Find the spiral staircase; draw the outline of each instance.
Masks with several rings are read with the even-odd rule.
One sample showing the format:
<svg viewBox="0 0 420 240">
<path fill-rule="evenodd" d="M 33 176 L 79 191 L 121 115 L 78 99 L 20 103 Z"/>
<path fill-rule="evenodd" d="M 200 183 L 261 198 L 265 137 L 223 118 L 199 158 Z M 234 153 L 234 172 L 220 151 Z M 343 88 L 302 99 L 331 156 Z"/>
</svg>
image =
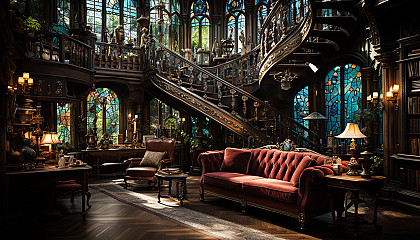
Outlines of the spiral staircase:
<svg viewBox="0 0 420 240">
<path fill-rule="evenodd" d="M 256 83 L 261 85 L 265 80 L 273 77 L 273 73 L 287 69 L 291 71 L 310 71 L 308 64 L 321 65 L 337 52 L 349 37 L 356 21 L 356 1 L 351 0 L 333 1 L 298 0 L 280 0 L 273 6 L 262 27 L 261 34 L 261 44 L 243 56 L 211 68 L 203 68 L 189 61 L 179 54 L 173 51 L 154 38 L 149 41 L 147 48 L 147 53 L 150 65 L 154 72 L 151 82 L 155 88 L 151 90 L 155 96 L 169 98 L 187 109 L 203 115 L 220 124 L 242 138 L 253 142 L 255 146 L 270 144 L 290 138 L 299 146 L 315 149 L 320 148 L 320 139 L 317 134 L 252 94 L 257 88 Z M 304 81 L 300 77 L 294 81 Z"/>
</svg>

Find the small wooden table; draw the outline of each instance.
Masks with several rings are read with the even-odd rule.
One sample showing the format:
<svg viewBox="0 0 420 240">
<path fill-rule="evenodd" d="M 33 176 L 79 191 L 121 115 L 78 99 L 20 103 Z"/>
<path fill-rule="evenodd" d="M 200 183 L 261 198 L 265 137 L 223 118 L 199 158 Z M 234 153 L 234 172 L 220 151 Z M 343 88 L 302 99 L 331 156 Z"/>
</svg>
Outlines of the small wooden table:
<svg viewBox="0 0 420 240">
<path fill-rule="evenodd" d="M 171 193 L 172 181 L 176 181 L 176 196 L 182 207 L 183 205 L 183 200 L 187 199 L 187 191 L 186 180 L 188 176 L 188 174 L 181 173 L 179 174 L 167 174 L 159 173 L 159 172 L 154 175 L 157 177 L 158 185 L 158 203 L 161 203 L 160 198 L 162 197 L 161 193 L 161 189 L 163 180 L 168 181 L 169 181 L 169 187 L 168 194 L 169 196 L 173 195 Z"/>
<path fill-rule="evenodd" d="M 373 221 L 369 224 L 374 224 L 374 225 L 378 231 L 381 227 L 377 225 L 378 193 L 378 189 L 384 186 L 384 182 L 387 177 L 381 176 L 373 176 L 370 178 L 363 178 L 360 176 L 349 176 L 345 174 L 343 175 L 326 175 L 325 180 L 328 187 L 335 189 L 341 189 L 351 191 L 352 194 L 350 203 L 345 206 L 345 216 L 347 215 L 347 211 L 353 204 L 355 209 L 353 228 L 355 236 L 357 236 L 358 214 L 358 204 L 364 201 L 360 197 L 360 191 L 370 191 L 373 195 L 374 206 Z M 333 225 L 336 225 L 335 207 L 334 199 L 330 198 L 330 202 L 331 212 L 333 220 Z"/>
<path fill-rule="evenodd" d="M 10 193 L 10 188 L 13 183 L 13 187 L 35 187 L 40 186 L 53 188 L 58 181 L 70 180 L 70 179 L 78 181 L 82 186 L 82 200 L 81 213 L 83 221 L 85 221 L 87 212 L 85 205 L 85 197 L 88 190 L 88 172 L 92 170 L 91 166 L 70 167 L 62 168 L 58 168 L 54 165 L 47 165 L 43 168 L 38 168 L 33 170 L 25 171 L 14 171 L 6 172 L 6 177 L 5 182 L 7 196 L 6 197 L 6 213 L 8 216 L 8 212 Z"/>
</svg>

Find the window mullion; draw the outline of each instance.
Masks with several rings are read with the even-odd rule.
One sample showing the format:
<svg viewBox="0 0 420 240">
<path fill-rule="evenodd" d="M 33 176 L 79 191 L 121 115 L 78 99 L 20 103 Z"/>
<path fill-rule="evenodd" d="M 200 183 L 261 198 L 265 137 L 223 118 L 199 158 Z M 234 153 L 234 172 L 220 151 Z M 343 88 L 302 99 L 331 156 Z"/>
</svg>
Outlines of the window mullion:
<svg viewBox="0 0 420 240">
<path fill-rule="evenodd" d="M 344 131 L 345 125 L 345 120 L 346 116 L 345 111 L 345 94 L 344 89 L 345 91 L 344 71 L 344 65 L 341 65 L 340 68 L 340 106 L 340 110 L 342 114 L 341 113 L 340 122 L 341 132 Z"/>
</svg>

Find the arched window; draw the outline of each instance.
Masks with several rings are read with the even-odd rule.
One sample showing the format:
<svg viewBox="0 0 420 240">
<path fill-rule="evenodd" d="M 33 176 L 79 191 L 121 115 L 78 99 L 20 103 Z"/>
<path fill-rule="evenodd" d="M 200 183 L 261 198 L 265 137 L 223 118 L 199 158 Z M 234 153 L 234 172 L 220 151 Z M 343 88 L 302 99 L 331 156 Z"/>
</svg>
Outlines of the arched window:
<svg viewBox="0 0 420 240">
<path fill-rule="evenodd" d="M 122 25 L 124 28 L 125 42 L 127 43 L 130 39 L 134 42 L 134 38 L 137 38 L 137 26 L 136 22 L 137 16 L 137 0 L 86 0 L 87 20 L 87 25 L 91 26 L 93 31 L 96 35 L 98 41 L 104 41 L 102 42 L 111 41 L 110 36 L 111 34 L 117 26 Z M 107 17 L 103 18 L 104 11 L 106 16 Z M 103 24 L 105 25 L 105 29 L 102 28 Z M 123 11 L 120 11 L 121 7 Z"/>
<path fill-rule="evenodd" d="M 150 3 L 151 11 L 150 9 L 150 14 L 151 34 L 158 38 L 161 42 L 169 47 L 175 51 L 179 51 L 179 41 L 181 25 L 180 11 L 179 2 L 178 0 L 151 0 Z M 161 18 L 163 20 L 162 29 L 162 33 L 159 37 L 159 27 L 158 23 Z"/>
<path fill-rule="evenodd" d="M 57 132 L 60 142 L 66 142 L 70 143 L 71 141 L 71 104 L 69 103 L 57 103 Z"/>
<path fill-rule="evenodd" d="M 232 39 L 234 42 L 234 52 L 236 53 L 241 52 L 242 47 L 242 43 L 240 39 L 241 34 L 244 38 L 244 42 L 246 38 L 245 33 L 245 17 L 243 0 L 227 0 L 226 8 L 227 30 L 227 37 Z"/>
<path fill-rule="evenodd" d="M 309 128 L 309 121 L 302 119 L 309 114 L 309 105 L 308 90 L 308 86 L 306 86 L 295 95 L 294 100 L 294 120 L 305 126 L 305 127 Z"/>
<path fill-rule="evenodd" d="M 327 135 L 331 132 L 336 135 L 342 132 L 347 123 L 352 122 L 354 115 L 359 109 L 359 104 L 361 97 L 361 77 L 360 66 L 350 63 L 340 66 L 334 67 L 327 75 L 325 79 L 325 100 L 327 123 L 326 127 Z"/>
<path fill-rule="evenodd" d="M 118 139 L 119 127 L 119 120 L 120 116 L 119 105 L 119 98 L 115 92 L 108 88 L 98 88 L 88 94 L 87 101 L 87 124 L 88 132 L 94 131 L 95 126 L 98 140 L 101 140 L 103 133 L 107 132 L 113 142 L 113 143 L 117 143 Z"/>
<path fill-rule="evenodd" d="M 202 0 L 198 0 L 193 2 L 191 6 L 191 39 L 192 49 L 195 53 L 199 48 L 206 50 L 209 50 L 210 46 L 209 47 L 210 31 L 209 10 L 209 6 L 207 1 Z"/>
<path fill-rule="evenodd" d="M 261 42 L 260 41 L 260 31 L 266 17 L 267 17 L 268 13 L 268 1 L 266 0 L 255 0 L 255 4 L 257 11 L 257 20 L 256 18 L 257 24 L 257 43 Z"/>
</svg>

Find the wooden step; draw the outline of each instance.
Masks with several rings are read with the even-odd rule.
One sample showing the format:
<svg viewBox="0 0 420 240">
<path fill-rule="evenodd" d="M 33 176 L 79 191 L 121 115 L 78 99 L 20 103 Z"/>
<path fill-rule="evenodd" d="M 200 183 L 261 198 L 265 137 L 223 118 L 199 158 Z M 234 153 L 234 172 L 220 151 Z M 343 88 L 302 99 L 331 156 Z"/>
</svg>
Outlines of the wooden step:
<svg viewBox="0 0 420 240">
<path fill-rule="evenodd" d="M 348 31 L 344 29 L 336 30 L 329 30 L 313 29 L 309 34 L 311 35 L 310 36 L 322 38 L 331 40 L 332 41 L 333 41 L 339 45 L 340 45 L 345 41 L 347 40 L 350 35 Z"/>
<path fill-rule="evenodd" d="M 311 42 L 307 41 L 303 43 L 302 43 L 301 47 L 307 48 L 315 50 L 326 53 L 331 53 L 335 51 L 338 51 L 339 49 L 338 45 L 334 42 Z"/>
<path fill-rule="evenodd" d="M 295 60 L 302 60 L 308 62 L 312 62 L 317 61 L 322 57 L 321 53 L 317 52 L 318 53 L 304 53 L 294 52 L 296 53 L 292 53 L 289 58 Z"/>
</svg>

